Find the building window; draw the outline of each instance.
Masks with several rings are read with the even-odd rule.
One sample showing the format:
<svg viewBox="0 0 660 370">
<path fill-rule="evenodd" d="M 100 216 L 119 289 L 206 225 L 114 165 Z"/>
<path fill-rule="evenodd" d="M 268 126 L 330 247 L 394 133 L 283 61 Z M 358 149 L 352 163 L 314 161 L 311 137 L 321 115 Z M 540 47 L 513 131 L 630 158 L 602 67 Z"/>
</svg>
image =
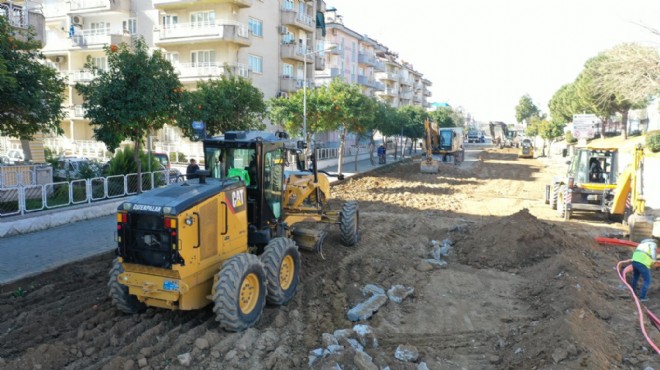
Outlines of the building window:
<svg viewBox="0 0 660 370">
<path fill-rule="evenodd" d="M 162 20 L 163 28 L 166 29 L 171 29 L 175 28 L 178 23 L 178 16 L 176 15 L 165 15 L 167 16 L 163 16 Z"/>
<path fill-rule="evenodd" d="M 98 22 L 91 22 L 90 25 L 90 35 L 107 35 L 109 31 L 110 27 L 110 23 Z"/>
<path fill-rule="evenodd" d="M 215 11 L 207 11 L 205 12 L 198 12 L 190 14 L 190 21 L 192 27 L 206 27 L 211 25 L 215 25 Z"/>
<path fill-rule="evenodd" d="M 282 77 L 287 78 L 292 78 L 294 73 L 294 69 L 293 65 L 286 63 L 284 63 L 283 66 L 283 70 Z"/>
<path fill-rule="evenodd" d="M 165 58 L 165 59 L 169 61 L 171 64 L 176 65 L 179 63 L 179 53 L 177 52 L 168 52 L 164 54 Z"/>
<path fill-rule="evenodd" d="M 93 56 L 92 61 L 93 66 L 101 70 L 107 70 L 107 58 L 105 57 L 94 57 Z"/>
<path fill-rule="evenodd" d="M 121 22 L 123 23 L 122 24 L 123 32 L 128 34 L 133 35 L 137 34 L 137 20 L 133 18 Z"/>
<path fill-rule="evenodd" d="M 249 55 L 248 60 L 248 66 L 250 71 L 255 73 L 259 73 L 259 74 L 263 73 L 263 58 L 258 56 L 253 55 Z"/>
<path fill-rule="evenodd" d="M 283 5 L 283 9 L 286 10 L 294 10 L 294 4 L 293 0 L 285 0 Z"/>
<path fill-rule="evenodd" d="M 202 50 L 200 51 L 195 51 L 191 52 L 191 61 L 194 66 L 205 67 L 213 65 L 215 62 L 215 50 Z"/>
<path fill-rule="evenodd" d="M 260 20 L 253 18 L 250 17 L 248 21 L 248 26 L 250 33 L 255 36 L 262 37 L 263 37 L 263 22 Z"/>
</svg>

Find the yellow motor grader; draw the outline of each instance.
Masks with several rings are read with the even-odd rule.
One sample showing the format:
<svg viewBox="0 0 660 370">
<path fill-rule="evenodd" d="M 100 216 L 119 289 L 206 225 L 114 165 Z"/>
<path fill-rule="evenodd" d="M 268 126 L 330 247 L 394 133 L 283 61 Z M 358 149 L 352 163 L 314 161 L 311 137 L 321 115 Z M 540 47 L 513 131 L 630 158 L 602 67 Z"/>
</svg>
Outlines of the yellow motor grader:
<svg viewBox="0 0 660 370">
<path fill-rule="evenodd" d="M 259 318 L 266 302 L 275 305 L 287 304 L 294 296 L 300 279 L 301 266 L 299 248 L 318 250 L 326 234 L 297 227 L 302 221 L 339 224 L 341 244 L 353 246 L 359 241 L 359 210 L 356 202 L 347 201 L 339 212 L 329 209 L 327 202 L 330 186 L 327 174 L 304 169 L 300 147 L 281 135 L 265 132 L 249 132 L 239 131 L 204 140 L 205 170 L 197 172 L 198 178 L 156 189 L 131 198 L 117 208 L 117 257 L 110 272 L 109 293 L 114 304 L 124 313 L 138 313 L 148 306 L 179 310 L 199 309 L 213 302 L 213 310 L 221 326 L 228 331 L 241 331 L 255 324 Z"/>
</svg>

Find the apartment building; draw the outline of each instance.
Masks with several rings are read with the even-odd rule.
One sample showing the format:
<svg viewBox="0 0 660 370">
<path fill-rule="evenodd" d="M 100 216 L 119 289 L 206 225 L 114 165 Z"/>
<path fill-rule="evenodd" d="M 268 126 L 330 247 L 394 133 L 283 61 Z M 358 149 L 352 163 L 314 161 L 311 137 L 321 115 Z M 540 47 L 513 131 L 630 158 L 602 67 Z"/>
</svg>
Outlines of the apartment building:
<svg viewBox="0 0 660 370">
<path fill-rule="evenodd" d="M 65 137 L 58 139 L 77 143 L 91 141 L 93 132 L 82 108 L 82 98 L 74 88 L 75 83 L 86 83 L 95 77 L 83 67 L 89 57 L 97 68 L 107 69 L 107 59 L 103 50 L 106 45 L 130 42 L 132 37 L 142 36 L 150 47 L 162 50 L 167 59 L 171 61 L 185 88 L 195 89 L 197 82 L 217 78 L 226 73 L 231 73 L 250 79 L 253 85 L 263 91 L 265 99 L 285 95 L 302 87 L 304 81 L 312 81 L 314 68 L 323 68 L 323 59 L 312 51 L 324 49 L 322 26 L 325 3 L 321 0 L 212 0 L 204 1 L 180 0 L 44 0 L 43 7 L 46 23 L 45 28 L 46 40 L 43 50 L 49 64 L 59 71 L 68 80 L 66 112 L 67 116 L 62 125 Z M 163 142 L 181 141 L 177 128 L 167 127 L 156 138 Z"/>
<path fill-rule="evenodd" d="M 349 83 L 357 83 L 365 95 L 375 97 L 394 107 L 409 105 L 414 105 L 426 108 L 431 106 L 426 100 L 431 95 L 428 89 L 431 85 L 429 79 L 424 79 L 422 73 L 414 69 L 413 64 L 400 60 L 397 54 L 375 40 L 346 26 L 341 15 L 337 15 L 336 9 L 326 12 L 326 26 L 327 30 L 326 43 L 336 45 L 335 49 L 328 53 L 326 68 L 316 73 L 315 79 L 317 83 L 326 83 L 335 78 L 339 78 Z"/>
</svg>

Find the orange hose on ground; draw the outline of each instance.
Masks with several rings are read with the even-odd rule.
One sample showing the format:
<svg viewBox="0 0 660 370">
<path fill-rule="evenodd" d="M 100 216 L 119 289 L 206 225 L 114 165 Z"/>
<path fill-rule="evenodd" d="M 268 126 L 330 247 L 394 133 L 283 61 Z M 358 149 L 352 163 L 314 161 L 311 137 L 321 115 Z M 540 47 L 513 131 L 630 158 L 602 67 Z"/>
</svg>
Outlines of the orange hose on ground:
<svg viewBox="0 0 660 370">
<path fill-rule="evenodd" d="M 637 296 L 630 285 L 628 283 L 626 279 L 626 275 L 632 271 L 632 266 L 631 264 L 632 260 L 627 260 L 621 261 L 617 264 L 617 271 L 621 280 L 628 288 L 628 289 L 633 295 L 638 312 L 640 327 L 643 334 L 645 338 L 649 344 L 656 352 L 656 353 L 660 354 L 660 350 L 653 341 L 648 335 L 644 323 L 644 315 L 642 311 L 642 306 Z M 659 320 L 647 309 L 649 308 L 644 307 L 647 313 L 649 314 L 652 324 L 657 327 L 655 324 L 660 324 L 657 320 Z M 626 267 L 622 269 L 623 263 L 629 263 Z"/>
<path fill-rule="evenodd" d="M 618 246 L 637 247 L 639 243 L 632 241 L 614 238 L 602 237 L 595 237 L 594 240 L 600 244 L 614 245 Z"/>
</svg>

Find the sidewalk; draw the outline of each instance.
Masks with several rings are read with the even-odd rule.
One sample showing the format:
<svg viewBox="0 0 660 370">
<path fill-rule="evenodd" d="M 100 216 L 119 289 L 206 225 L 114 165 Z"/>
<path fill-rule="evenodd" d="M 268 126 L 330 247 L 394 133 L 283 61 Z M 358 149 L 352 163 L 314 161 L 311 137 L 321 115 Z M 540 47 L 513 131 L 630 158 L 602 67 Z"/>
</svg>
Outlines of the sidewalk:
<svg viewBox="0 0 660 370">
<path fill-rule="evenodd" d="M 85 207 L 81 206 L 71 210 L 51 211 L 0 223 L 0 286 L 44 272 L 52 270 L 66 264 L 89 257 L 111 251 L 115 248 L 116 209 L 119 203 L 127 200 L 124 198 L 103 204 L 92 204 Z M 342 171 L 346 178 L 397 162 L 388 154 L 387 164 L 372 166 L 369 159 L 358 161 L 358 172 L 355 171 L 355 163 L 343 164 Z M 337 165 L 324 168 L 325 172 L 336 173 Z M 335 178 L 329 178 L 334 183 Z M 398 156 L 397 161 L 402 159 Z"/>
</svg>

